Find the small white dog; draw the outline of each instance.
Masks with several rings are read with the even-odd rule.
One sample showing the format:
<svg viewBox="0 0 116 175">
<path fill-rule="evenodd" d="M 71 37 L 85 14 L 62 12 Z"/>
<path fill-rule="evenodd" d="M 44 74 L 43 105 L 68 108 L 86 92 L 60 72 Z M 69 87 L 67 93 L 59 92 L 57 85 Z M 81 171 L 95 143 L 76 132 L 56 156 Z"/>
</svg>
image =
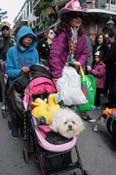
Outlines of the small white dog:
<svg viewBox="0 0 116 175">
<path fill-rule="evenodd" d="M 54 132 L 58 133 L 62 136 L 66 137 L 67 138 L 71 138 L 77 135 L 78 135 L 85 129 L 84 124 L 81 119 L 75 112 L 68 108 L 62 108 L 58 109 L 55 113 L 52 118 L 51 128 Z"/>
</svg>

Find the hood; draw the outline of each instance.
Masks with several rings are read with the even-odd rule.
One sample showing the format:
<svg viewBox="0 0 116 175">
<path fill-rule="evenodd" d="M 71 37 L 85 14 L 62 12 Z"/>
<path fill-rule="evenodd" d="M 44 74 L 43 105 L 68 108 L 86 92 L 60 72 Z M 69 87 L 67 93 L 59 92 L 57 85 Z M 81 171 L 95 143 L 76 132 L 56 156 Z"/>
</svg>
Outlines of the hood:
<svg viewBox="0 0 116 175">
<path fill-rule="evenodd" d="M 22 26 L 19 30 L 16 37 L 17 46 L 20 48 L 20 41 L 24 36 L 28 35 L 32 35 L 33 37 L 34 38 L 32 43 L 28 49 L 30 50 L 37 46 L 38 42 L 38 38 L 37 37 L 34 33 L 30 28 L 26 26 Z"/>
</svg>

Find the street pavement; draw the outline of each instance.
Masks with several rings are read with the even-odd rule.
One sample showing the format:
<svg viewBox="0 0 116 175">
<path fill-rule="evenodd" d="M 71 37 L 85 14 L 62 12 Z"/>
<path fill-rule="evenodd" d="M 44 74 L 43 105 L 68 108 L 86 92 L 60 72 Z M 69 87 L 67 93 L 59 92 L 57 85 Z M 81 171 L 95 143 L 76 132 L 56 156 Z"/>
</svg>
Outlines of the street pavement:
<svg viewBox="0 0 116 175">
<path fill-rule="evenodd" d="M 94 123 L 89 123 L 84 121 L 86 129 L 85 130 L 78 138 L 78 147 L 81 158 L 84 168 L 88 171 L 88 175 L 116 175 L 116 150 L 111 141 L 111 139 L 108 133 L 104 123 L 99 124 L 99 131 L 94 133 L 93 128 Z M 0 114 L 0 175 L 39 175 L 40 173 L 38 167 L 33 158 L 30 160 L 29 164 L 25 164 L 23 157 L 22 151 L 25 146 L 25 142 L 21 138 L 17 140 L 15 140 L 11 137 L 11 133 L 9 128 L 8 127 L 8 121 L 7 119 L 3 119 L 1 113 Z M 101 111 L 99 110 L 96 110 L 89 112 L 90 116 L 94 118 L 98 117 L 101 113 Z M 62 174 L 73 174 L 70 172 L 66 172 Z M 75 157 L 75 155 L 73 152 L 73 157 Z"/>
</svg>

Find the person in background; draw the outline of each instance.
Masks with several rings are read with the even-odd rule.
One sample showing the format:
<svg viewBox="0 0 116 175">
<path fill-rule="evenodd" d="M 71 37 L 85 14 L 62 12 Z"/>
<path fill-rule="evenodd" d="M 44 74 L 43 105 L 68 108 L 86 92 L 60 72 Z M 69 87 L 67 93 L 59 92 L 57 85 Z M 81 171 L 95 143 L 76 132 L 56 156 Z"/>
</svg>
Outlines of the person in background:
<svg viewBox="0 0 116 175">
<path fill-rule="evenodd" d="M 105 64 L 105 61 L 107 57 L 108 51 L 109 49 L 108 44 L 105 37 L 103 33 L 100 33 L 96 36 L 95 41 L 95 45 L 93 47 L 93 58 L 94 56 L 97 51 L 101 51 L 102 53 L 102 60 Z"/>
<path fill-rule="evenodd" d="M 97 51 L 94 56 L 94 63 L 92 68 L 88 66 L 88 72 L 89 72 L 96 77 L 96 92 L 95 101 L 94 106 L 95 104 L 95 109 L 101 109 L 101 98 L 100 96 L 103 91 L 105 87 L 106 70 L 106 65 L 103 63 L 102 58 L 102 53 L 101 51 Z"/>
<path fill-rule="evenodd" d="M 58 79 L 62 77 L 62 75 L 63 69 L 67 62 L 70 61 L 77 61 L 78 63 L 77 69 L 79 70 L 80 64 L 81 64 L 83 68 L 85 68 L 88 57 L 88 53 L 87 36 L 82 24 L 82 14 L 86 12 L 86 10 L 80 6 L 79 0 L 72 0 L 67 3 L 66 3 L 65 7 L 60 10 L 58 14 L 59 16 L 59 22 L 57 26 L 56 27 L 56 31 L 55 29 L 56 36 L 55 36 L 51 46 L 49 59 L 48 60 L 48 65 L 52 76 L 54 81 L 56 82 Z M 82 116 L 82 118 L 87 120 L 91 119 L 89 115 L 86 113 L 85 112 Z"/>
<path fill-rule="evenodd" d="M 42 37 L 41 43 L 40 41 L 38 45 L 38 49 L 40 56 L 40 62 L 45 65 L 46 65 L 48 60 L 50 49 L 52 42 L 53 38 L 55 37 L 55 33 L 53 29 L 48 29 L 44 34 L 43 39 Z"/>
<path fill-rule="evenodd" d="M 114 30 L 110 30 L 108 36 L 108 43 L 110 46 L 108 53 L 108 54 L 106 62 L 107 74 L 108 90 L 109 90 L 108 97 L 108 103 L 105 104 L 105 106 L 111 108 L 115 107 L 116 109 L 116 31 Z"/>
<path fill-rule="evenodd" d="M 102 53 L 102 60 L 106 65 L 106 62 L 108 54 L 109 46 L 106 38 L 104 34 L 102 33 L 98 33 L 100 34 L 96 35 L 95 41 L 95 45 L 93 47 L 93 57 L 94 55 L 97 51 L 101 51 Z M 108 94 L 108 85 L 107 72 L 107 68 L 106 71 L 106 78 L 105 87 L 103 95 L 107 96 Z M 93 59 L 93 63 L 94 65 L 94 61 Z"/>
<path fill-rule="evenodd" d="M 38 40 L 36 36 L 30 28 L 26 26 L 22 26 L 19 30 L 16 37 L 16 45 L 10 48 L 9 49 L 7 53 L 6 66 L 6 74 L 7 72 L 9 79 L 9 83 L 11 87 L 12 85 L 14 80 L 18 77 L 21 72 L 27 73 L 29 70 L 31 65 L 38 64 L 39 64 L 39 57 L 38 52 L 36 48 L 37 44 L 38 44 Z M 16 113 L 13 109 L 12 104 L 10 108 L 11 112 L 11 116 L 12 134 L 13 138 L 17 138 L 19 135 L 18 117 L 17 117 Z"/>
<path fill-rule="evenodd" d="M 3 22 L 2 22 L 0 26 L 1 28 L 2 35 L 0 37 L 0 82 L 1 90 L 2 94 L 1 101 L 3 101 L 2 110 L 5 109 L 5 98 L 6 88 L 4 80 L 4 63 L 6 59 L 6 56 L 8 49 L 14 45 L 15 45 L 15 40 L 12 38 L 11 33 L 10 23 L 6 21 L 5 21 Z"/>
</svg>

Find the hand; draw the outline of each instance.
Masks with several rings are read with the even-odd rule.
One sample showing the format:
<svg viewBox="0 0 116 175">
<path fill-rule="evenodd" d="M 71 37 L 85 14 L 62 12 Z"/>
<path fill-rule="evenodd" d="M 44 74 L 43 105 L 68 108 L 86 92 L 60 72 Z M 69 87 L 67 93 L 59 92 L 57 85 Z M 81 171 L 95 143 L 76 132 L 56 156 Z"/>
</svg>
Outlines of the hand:
<svg viewBox="0 0 116 175">
<path fill-rule="evenodd" d="M 52 79 L 56 87 L 58 93 L 59 91 L 60 93 L 60 88 L 58 84 L 59 83 L 57 83 L 59 78 L 54 78 Z"/>
<path fill-rule="evenodd" d="M 88 65 L 87 68 L 88 71 L 91 71 L 92 67 L 91 69 L 91 66 Z"/>
<path fill-rule="evenodd" d="M 79 67 L 80 65 L 81 67 L 81 63 L 77 61 L 76 60 L 75 65 Z"/>
<path fill-rule="evenodd" d="M 54 78 L 52 79 L 55 84 L 58 80 L 58 78 Z"/>
<path fill-rule="evenodd" d="M 27 71 L 28 73 L 30 69 L 28 69 L 30 68 L 25 66 L 21 68 L 22 71 L 26 73 Z"/>
<path fill-rule="evenodd" d="M 80 62 L 76 61 L 72 62 L 68 62 L 68 65 L 77 66 L 75 67 L 80 67 L 81 66 Z"/>
</svg>

